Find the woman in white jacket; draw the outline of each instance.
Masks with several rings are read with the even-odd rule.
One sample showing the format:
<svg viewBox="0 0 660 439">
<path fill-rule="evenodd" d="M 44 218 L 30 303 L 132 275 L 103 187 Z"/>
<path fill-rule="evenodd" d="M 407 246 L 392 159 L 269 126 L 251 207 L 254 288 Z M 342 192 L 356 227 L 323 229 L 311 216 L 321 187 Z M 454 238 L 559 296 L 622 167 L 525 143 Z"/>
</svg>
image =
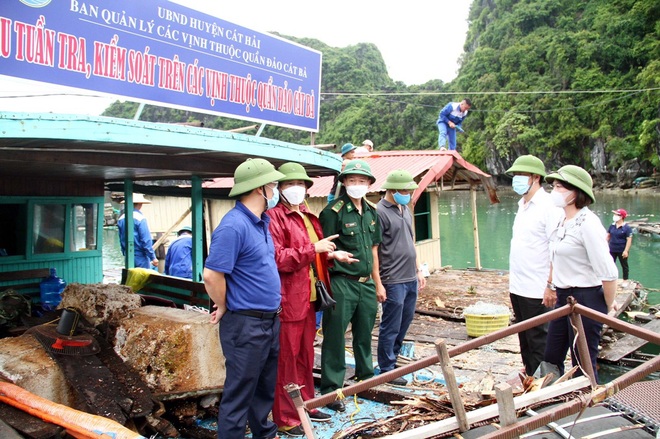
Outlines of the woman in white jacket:
<svg viewBox="0 0 660 439">
<path fill-rule="evenodd" d="M 568 297 L 574 297 L 579 304 L 606 314 L 615 306 L 616 283 L 618 271 L 609 253 L 605 230 L 600 220 L 588 207 L 595 201 L 592 178 L 584 168 L 573 165 L 568 165 L 546 176 L 545 180 L 553 185 L 551 196 L 555 205 L 564 209 L 564 216 L 553 236 L 550 243 L 552 268 L 544 298 L 544 305 L 557 308 L 566 305 Z M 568 316 L 550 322 L 544 358 L 545 361 L 556 365 L 563 375 L 566 355 L 570 348 L 573 365 L 578 365 L 580 361 L 574 341 L 574 333 Z M 583 317 L 582 319 L 594 373 L 598 379 L 596 363 L 602 328 L 602 323 Z"/>
</svg>

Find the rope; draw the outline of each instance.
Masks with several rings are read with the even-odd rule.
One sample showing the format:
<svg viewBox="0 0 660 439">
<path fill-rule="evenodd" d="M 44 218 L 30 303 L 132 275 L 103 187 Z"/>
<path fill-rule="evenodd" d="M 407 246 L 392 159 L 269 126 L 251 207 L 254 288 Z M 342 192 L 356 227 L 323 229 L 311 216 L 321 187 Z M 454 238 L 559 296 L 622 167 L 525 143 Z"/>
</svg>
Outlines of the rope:
<svg viewBox="0 0 660 439">
<path fill-rule="evenodd" d="M 351 423 L 355 424 L 354 416 L 361 411 L 361 409 L 358 403 L 358 401 L 357 394 L 354 394 L 353 397 L 356 410 L 351 413 L 350 418 Z"/>
<path fill-rule="evenodd" d="M 23 295 L 11 289 L 9 289 L 0 293 L 0 318 L 8 322 L 12 321 L 20 316 L 22 310 L 20 305 L 24 304 L 26 308 L 25 313 L 26 317 L 31 315 L 31 304 L 30 300 Z M 5 309 L 4 304 L 4 300 L 12 298 L 17 299 L 19 303 L 13 310 L 9 310 Z"/>
<path fill-rule="evenodd" d="M 420 385 L 429 384 L 435 381 L 436 377 L 436 372 L 428 368 L 425 368 L 420 370 L 413 373 L 413 382 Z M 417 378 L 417 374 L 418 374 L 422 371 L 426 371 L 430 372 L 431 378 L 426 380 L 421 380 Z"/>
</svg>

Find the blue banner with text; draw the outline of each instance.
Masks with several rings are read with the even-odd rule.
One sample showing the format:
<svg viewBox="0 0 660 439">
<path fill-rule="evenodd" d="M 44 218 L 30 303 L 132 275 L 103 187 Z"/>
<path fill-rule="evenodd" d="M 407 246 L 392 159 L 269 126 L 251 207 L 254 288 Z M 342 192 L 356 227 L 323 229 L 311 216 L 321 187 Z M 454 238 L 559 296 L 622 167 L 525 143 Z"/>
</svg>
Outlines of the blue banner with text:
<svg viewBox="0 0 660 439">
<path fill-rule="evenodd" d="M 78 88 L 112 95 L 129 100 L 318 132 L 322 56 L 320 52 L 269 34 L 260 33 L 164 0 L 1 0 L 0 5 L 0 75 Z"/>
</svg>

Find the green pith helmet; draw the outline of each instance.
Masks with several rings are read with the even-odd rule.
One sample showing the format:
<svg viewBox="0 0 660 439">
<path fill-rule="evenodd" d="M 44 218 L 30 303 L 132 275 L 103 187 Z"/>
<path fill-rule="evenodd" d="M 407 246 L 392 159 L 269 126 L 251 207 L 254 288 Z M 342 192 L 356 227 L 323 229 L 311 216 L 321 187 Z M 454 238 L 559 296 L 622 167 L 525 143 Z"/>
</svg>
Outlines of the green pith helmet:
<svg viewBox="0 0 660 439">
<path fill-rule="evenodd" d="M 545 177 L 545 181 L 551 184 L 556 180 L 569 183 L 570 184 L 581 190 L 591 198 L 592 202 L 595 202 L 595 198 L 593 192 L 593 180 L 587 171 L 580 167 L 575 165 L 565 165 L 557 171 L 553 172 Z"/>
<path fill-rule="evenodd" d="M 278 181 L 284 176 L 281 172 L 277 171 L 273 165 L 265 159 L 253 158 L 249 158 L 238 166 L 234 173 L 234 185 L 230 192 L 229 196 L 233 197 L 241 195 L 272 182 Z"/>
<path fill-rule="evenodd" d="M 545 166 L 543 162 L 538 158 L 532 155 L 524 155 L 517 158 L 514 162 L 512 166 L 505 172 L 507 175 L 511 175 L 514 173 L 528 173 L 538 175 L 542 177 L 546 176 Z"/>
<path fill-rule="evenodd" d="M 186 232 L 192 233 L 193 229 L 189 226 L 184 226 L 179 229 L 178 234 L 179 235 L 184 234 L 182 233 Z"/>
<path fill-rule="evenodd" d="M 313 180 L 307 175 L 306 171 L 303 166 L 297 163 L 293 162 L 289 162 L 282 165 L 277 170 L 285 176 L 279 180 L 281 182 L 295 180 L 300 180 L 305 181 L 307 188 L 311 187 L 313 184 Z"/>
<path fill-rule="evenodd" d="M 400 190 L 413 190 L 419 187 L 415 182 L 412 176 L 408 171 L 400 169 L 392 171 L 387 175 L 386 182 L 382 186 L 383 189 Z"/>
<path fill-rule="evenodd" d="M 370 178 L 370 184 L 373 184 L 376 180 L 374 176 L 372 175 L 370 166 L 365 160 L 356 159 L 348 162 L 345 167 L 343 172 L 340 173 L 338 177 L 342 183 L 347 175 L 362 175 L 366 176 Z"/>
<path fill-rule="evenodd" d="M 341 155 L 342 157 L 348 153 L 355 150 L 357 147 L 354 145 L 350 143 L 347 143 L 343 145 L 341 149 Z"/>
</svg>

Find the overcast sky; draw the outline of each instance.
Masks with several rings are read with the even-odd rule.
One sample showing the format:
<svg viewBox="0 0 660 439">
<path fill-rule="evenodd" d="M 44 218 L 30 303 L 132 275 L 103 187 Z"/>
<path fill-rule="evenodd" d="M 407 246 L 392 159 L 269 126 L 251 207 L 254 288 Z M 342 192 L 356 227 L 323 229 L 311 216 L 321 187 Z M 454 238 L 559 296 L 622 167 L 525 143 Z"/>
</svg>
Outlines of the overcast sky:
<svg viewBox="0 0 660 439">
<path fill-rule="evenodd" d="M 342 47 L 364 42 L 375 44 L 381 52 L 391 78 L 409 85 L 424 83 L 432 79 L 440 79 L 446 82 L 453 80 L 457 73 L 457 60 L 462 52 L 468 26 L 467 19 L 471 0 L 410 0 L 386 3 L 369 0 L 337 0 L 326 2 L 317 2 L 306 0 L 254 0 L 247 2 L 184 0 L 170 0 L 180 4 L 260 32 L 276 31 L 281 34 L 299 37 L 315 38 L 333 47 Z"/>
<path fill-rule="evenodd" d="M 471 0 L 409 0 L 402 2 L 386 3 L 369 0 L 335 0 L 331 2 L 315 2 L 307 0 L 257 0 L 228 2 L 223 0 L 170 0 L 180 4 L 260 32 L 274 31 L 284 35 L 317 39 L 331 46 L 340 48 L 364 42 L 375 44 L 382 54 L 390 77 L 396 81 L 401 81 L 408 85 L 421 84 L 433 79 L 440 79 L 447 83 L 455 78 L 458 66 L 457 61 L 462 52 L 468 25 L 467 20 Z M 61 95 L 45 98 L 0 98 L 0 110 L 50 112 L 88 114 L 100 114 L 112 100 L 107 98 L 81 97 L 63 99 Z M 0 96 L 48 93 L 59 93 L 63 89 L 53 86 L 38 88 L 2 78 L 0 82 Z"/>
</svg>

